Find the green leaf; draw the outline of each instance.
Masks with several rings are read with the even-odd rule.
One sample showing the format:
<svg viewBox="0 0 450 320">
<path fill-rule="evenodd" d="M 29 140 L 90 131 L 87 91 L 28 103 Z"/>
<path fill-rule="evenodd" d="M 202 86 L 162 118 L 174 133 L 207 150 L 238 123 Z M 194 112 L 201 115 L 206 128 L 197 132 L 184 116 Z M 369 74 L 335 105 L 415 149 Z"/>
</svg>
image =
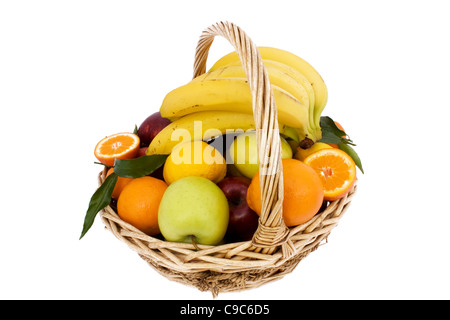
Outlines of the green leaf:
<svg viewBox="0 0 450 320">
<path fill-rule="evenodd" d="M 345 133 L 345 132 L 338 128 L 334 121 L 330 117 L 326 116 L 322 116 L 320 120 L 320 124 L 322 131 L 322 137 L 320 142 L 337 144 L 342 143 L 349 144 L 355 146 L 352 140 L 344 137 L 349 135 Z"/>
<path fill-rule="evenodd" d="M 356 165 L 360 170 L 364 175 L 364 171 L 362 167 L 361 161 L 358 155 L 354 149 L 349 145 L 344 143 L 340 143 L 339 142 L 338 147 L 345 152 L 352 158 Z"/>
<path fill-rule="evenodd" d="M 118 179 L 118 175 L 113 172 L 106 178 L 104 182 L 96 191 L 93 195 L 90 201 L 89 206 L 85 218 L 81 235 L 79 239 L 83 237 L 91 227 L 93 223 L 98 212 L 104 208 L 110 203 L 113 190 Z"/>
<path fill-rule="evenodd" d="M 138 133 L 138 128 L 136 124 L 135 125 L 133 132 L 133 133 L 137 135 Z"/>
<path fill-rule="evenodd" d="M 162 155 L 157 154 L 153 155 L 148 155 L 133 159 L 125 160 L 116 159 L 115 162 L 114 171 L 117 175 L 121 177 L 132 178 L 137 178 L 145 176 L 150 174 L 163 165 L 168 155 Z"/>
<path fill-rule="evenodd" d="M 322 142 L 327 143 L 337 144 L 342 143 L 342 137 L 338 136 L 331 132 L 326 130 L 322 127 L 322 138 L 318 141 Z"/>
</svg>

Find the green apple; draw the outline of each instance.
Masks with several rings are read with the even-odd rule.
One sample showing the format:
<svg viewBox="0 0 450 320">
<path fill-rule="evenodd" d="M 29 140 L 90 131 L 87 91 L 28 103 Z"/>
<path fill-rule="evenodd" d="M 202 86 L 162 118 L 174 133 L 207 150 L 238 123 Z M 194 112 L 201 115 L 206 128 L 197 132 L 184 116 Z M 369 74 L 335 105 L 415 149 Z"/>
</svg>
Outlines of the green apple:
<svg viewBox="0 0 450 320">
<path fill-rule="evenodd" d="M 259 168 L 259 160 L 257 148 L 257 142 L 256 131 L 249 131 L 251 132 L 246 132 L 239 135 L 236 138 L 230 146 L 229 153 L 231 159 L 234 165 L 240 173 L 248 178 L 252 179 L 254 175 L 258 172 Z M 292 158 L 293 154 L 292 149 L 288 142 L 284 138 L 280 136 L 282 153 L 282 158 Z"/>
<path fill-rule="evenodd" d="M 180 179 L 169 185 L 164 194 L 160 203 L 158 215 L 158 222 L 161 233 L 167 241 L 180 242 L 194 242 L 198 244 L 215 245 L 221 242 L 227 230 L 229 218 L 229 212 L 228 201 L 221 189 L 214 183 L 208 179 L 196 176 L 190 176 Z"/>
</svg>

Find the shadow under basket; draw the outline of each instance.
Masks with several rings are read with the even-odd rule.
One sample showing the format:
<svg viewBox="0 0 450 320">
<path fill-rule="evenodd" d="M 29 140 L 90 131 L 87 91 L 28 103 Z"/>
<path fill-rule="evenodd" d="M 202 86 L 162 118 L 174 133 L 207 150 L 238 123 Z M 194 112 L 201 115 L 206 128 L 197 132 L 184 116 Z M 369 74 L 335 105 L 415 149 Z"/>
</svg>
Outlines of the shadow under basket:
<svg viewBox="0 0 450 320">
<path fill-rule="evenodd" d="M 310 253 L 318 248 L 338 223 L 346 211 L 356 191 L 356 182 L 347 195 L 340 199 L 332 202 L 309 221 L 299 226 L 287 228 L 282 217 L 283 182 L 280 138 L 278 132 L 277 110 L 268 75 L 257 47 L 239 27 L 230 22 L 219 22 L 204 30 L 200 37 L 196 50 L 193 78 L 206 72 L 206 61 L 210 47 L 215 36 L 222 36 L 230 42 L 238 54 L 246 74 L 252 96 L 253 113 L 257 135 L 259 159 L 271 159 L 268 163 L 260 163 L 260 188 L 265 191 L 261 196 L 262 208 L 258 227 L 251 241 L 221 244 L 216 246 L 198 245 L 165 241 L 161 238 L 148 236 L 129 224 L 121 220 L 116 211 L 110 205 L 103 209 L 100 214 L 107 228 L 119 239 L 125 243 L 158 272 L 169 279 L 193 286 L 202 291 L 211 291 L 214 297 L 223 292 L 238 291 L 258 287 L 268 282 L 276 280 L 293 271 L 297 264 Z M 106 169 L 99 174 L 99 184 L 102 184 L 106 176 Z"/>
</svg>

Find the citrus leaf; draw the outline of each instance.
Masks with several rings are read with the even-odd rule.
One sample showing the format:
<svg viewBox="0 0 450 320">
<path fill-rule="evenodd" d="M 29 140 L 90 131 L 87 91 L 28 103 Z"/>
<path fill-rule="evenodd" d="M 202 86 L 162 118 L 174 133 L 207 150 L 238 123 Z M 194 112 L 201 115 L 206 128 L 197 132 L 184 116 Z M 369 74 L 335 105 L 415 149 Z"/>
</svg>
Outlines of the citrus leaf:
<svg viewBox="0 0 450 320">
<path fill-rule="evenodd" d="M 163 165 L 168 155 L 162 155 L 157 154 L 153 155 L 146 155 L 138 158 L 125 160 L 115 159 L 114 171 L 117 175 L 121 177 L 132 178 L 137 178 L 145 176 L 150 174 Z"/>
<path fill-rule="evenodd" d="M 321 116 L 320 121 L 320 125 L 322 129 L 325 128 L 329 130 L 327 131 L 333 131 L 336 135 L 340 136 L 344 136 L 347 135 L 344 131 L 339 128 L 331 117 L 327 116 Z"/>
<path fill-rule="evenodd" d="M 360 170 L 364 175 L 364 170 L 363 170 L 361 161 L 358 155 L 354 149 L 349 145 L 344 143 L 340 143 L 339 142 L 338 147 L 345 152 L 352 158 L 356 165 Z"/>
<path fill-rule="evenodd" d="M 333 144 L 337 144 L 342 143 L 342 137 L 338 136 L 331 132 L 326 130 L 322 127 L 322 138 L 318 141 L 320 142 Z"/>
<path fill-rule="evenodd" d="M 113 172 L 106 178 L 104 182 L 96 191 L 91 198 L 87 212 L 85 218 L 81 235 L 79 239 L 83 237 L 92 226 L 96 216 L 98 212 L 104 208 L 110 203 L 113 190 L 118 179 L 118 175 Z"/>
<path fill-rule="evenodd" d="M 321 116 L 320 124 L 322 131 L 322 137 L 320 140 L 320 142 L 336 144 L 343 143 L 355 146 L 355 145 L 351 139 L 344 137 L 349 136 L 344 131 L 340 129 L 330 117 L 326 116 Z"/>
</svg>

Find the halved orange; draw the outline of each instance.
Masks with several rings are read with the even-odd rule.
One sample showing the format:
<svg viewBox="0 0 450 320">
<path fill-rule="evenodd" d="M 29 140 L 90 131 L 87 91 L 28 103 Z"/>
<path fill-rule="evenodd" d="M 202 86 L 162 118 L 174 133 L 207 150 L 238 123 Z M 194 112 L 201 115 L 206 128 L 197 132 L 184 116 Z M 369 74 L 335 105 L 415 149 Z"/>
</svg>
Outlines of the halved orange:
<svg viewBox="0 0 450 320">
<path fill-rule="evenodd" d="M 322 149 L 310 155 L 304 159 L 304 163 L 312 167 L 319 175 L 324 187 L 324 200 L 333 201 L 342 198 L 350 191 L 356 180 L 356 166 L 352 158 L 346 153 L 339 149 L 331 148 L 329 149 Z"/>
<path fill-rule="evenodd" d="M 135 158 L 138 152 L 140 144 L 140 139 L 136 134 L 130 133 L 124 132 L 126 133 L 119 133 L 106 137 L 99 141 L 95 148 L 94 153 L 96 158 L 102 163 L 109 166 L 113 166 L 115 159 L 130 159 Z"/>
</svg>

